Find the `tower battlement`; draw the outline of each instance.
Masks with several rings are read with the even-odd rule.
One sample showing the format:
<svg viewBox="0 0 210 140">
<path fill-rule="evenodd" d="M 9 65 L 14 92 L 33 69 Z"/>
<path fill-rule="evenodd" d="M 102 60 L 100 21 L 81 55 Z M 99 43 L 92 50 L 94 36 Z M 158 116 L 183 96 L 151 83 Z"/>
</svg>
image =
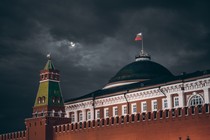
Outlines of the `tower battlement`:
<svg viewBox="0 0 210 140">
<path fill-rule="evenodd" d="M 55 135 L 59 135 L 61 133 L 69 133 L 77 131 L 86 131 L 90 129 L 100 129 L 104 127 L 110 127 L 126 125 L 132 124 L 136 125 L 136 123 L 142 124 L 148 123 L 153 124 L 151 123 L 156 123 L 159 121 L 166 121 L 164 122 L 170 121 L 174 121 L 176 120 L 183 121 L 186 119 L 193 119 L 205 117 L 210 117 L 209 112 L 210 104 L 205 104 L 203 105 L 180 108 L 169 109 L 156 111 L 144 113 L 131 114 L 129 115 L 121 116 L 106 118 L 99 119 L 91 121 L 87 121 L 76 123 L 71 123 L 59 125 L 53 127 Z"/>
<path fill-rule="evenodd" d="M 26 131 L 16 131 L 18 132 L 14 132 L 3 134 L 0 135 L 0 140 L 26 140 Z"/>
</svg>

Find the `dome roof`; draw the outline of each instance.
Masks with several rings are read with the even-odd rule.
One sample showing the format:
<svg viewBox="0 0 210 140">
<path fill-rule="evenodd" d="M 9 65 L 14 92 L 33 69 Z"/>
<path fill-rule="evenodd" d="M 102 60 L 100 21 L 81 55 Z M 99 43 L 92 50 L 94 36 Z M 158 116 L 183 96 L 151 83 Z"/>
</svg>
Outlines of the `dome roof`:
<svg viewBox="0 0 210 140">
<path fill-rule="evenodd" d="M 141 61 L 136 61 L 127 65 L 120 70 L 115 76 L 110 79 L 109 83 L 117 82 L 121 82 L 131 80 L 136 80 L 141 81 L 145 80 L 150 79 L 161 77 L 169 76 L 173 76 L 171 72 L 163 66 L 159 64 L 149 60 L 139 60 Z"/>
</svg>

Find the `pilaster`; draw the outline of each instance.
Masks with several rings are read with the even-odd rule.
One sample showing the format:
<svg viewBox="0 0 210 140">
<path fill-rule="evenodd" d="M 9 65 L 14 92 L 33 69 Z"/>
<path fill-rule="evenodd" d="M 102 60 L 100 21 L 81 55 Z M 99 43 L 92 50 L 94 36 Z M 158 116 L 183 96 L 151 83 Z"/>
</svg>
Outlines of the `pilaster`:
<svg viewBox="0 0 210 140">
<path fill-rule="evenodd" d="M 204 101 L 205 103 L 209 103 L 210 99 L 209 100 L 210 96 L 209 93 L 210 95 L 209 90 L 209 88 L 205 88 L 203 89 L 204 93 Z"/>
</svg>

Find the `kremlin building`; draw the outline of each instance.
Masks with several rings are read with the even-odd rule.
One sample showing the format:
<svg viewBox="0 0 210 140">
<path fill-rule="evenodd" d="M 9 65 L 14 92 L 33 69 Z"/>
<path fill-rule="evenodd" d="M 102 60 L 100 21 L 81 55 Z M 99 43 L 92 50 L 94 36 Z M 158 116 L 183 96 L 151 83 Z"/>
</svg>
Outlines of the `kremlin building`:
<svg viewBox="0 0 210 140">
<path fill-rule="evenodd" d="M 64 101 L 60 87 L 60 73 L 54 66 L 50 56 L 45 66 L 40 72 L 40 79 L 36 99 L 35 99 L 31 118 L 25 118 L 26 129 L 22 131 L 9 133 L 0 135 L 0 140 L 210 140 L 210 103 L 210 70 L 193 72 L 188 74 L 184 73 L 181 75 L 174 75 L 165 67 L 151 60 L 151 56 L 142 51 L 135 59 L 135 61 L 125 66 L 113 76 L 103 88 L 73 99 Z"/>
</svg>

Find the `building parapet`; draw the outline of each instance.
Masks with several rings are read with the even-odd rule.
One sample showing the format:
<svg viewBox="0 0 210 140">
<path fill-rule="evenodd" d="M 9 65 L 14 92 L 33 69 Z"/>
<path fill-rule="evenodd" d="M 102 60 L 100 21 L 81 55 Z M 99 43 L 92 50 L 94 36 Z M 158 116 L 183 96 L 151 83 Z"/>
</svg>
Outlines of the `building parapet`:
<svg viewBox="0 0 210 140">
<path fill-rule="evenodd" d="M 14 132 L 3 134 L 0 135 L 0 140 L 25 140 L 26 138 L 26 131 L 25 130 L 23 131 Z"/>
</svg>

